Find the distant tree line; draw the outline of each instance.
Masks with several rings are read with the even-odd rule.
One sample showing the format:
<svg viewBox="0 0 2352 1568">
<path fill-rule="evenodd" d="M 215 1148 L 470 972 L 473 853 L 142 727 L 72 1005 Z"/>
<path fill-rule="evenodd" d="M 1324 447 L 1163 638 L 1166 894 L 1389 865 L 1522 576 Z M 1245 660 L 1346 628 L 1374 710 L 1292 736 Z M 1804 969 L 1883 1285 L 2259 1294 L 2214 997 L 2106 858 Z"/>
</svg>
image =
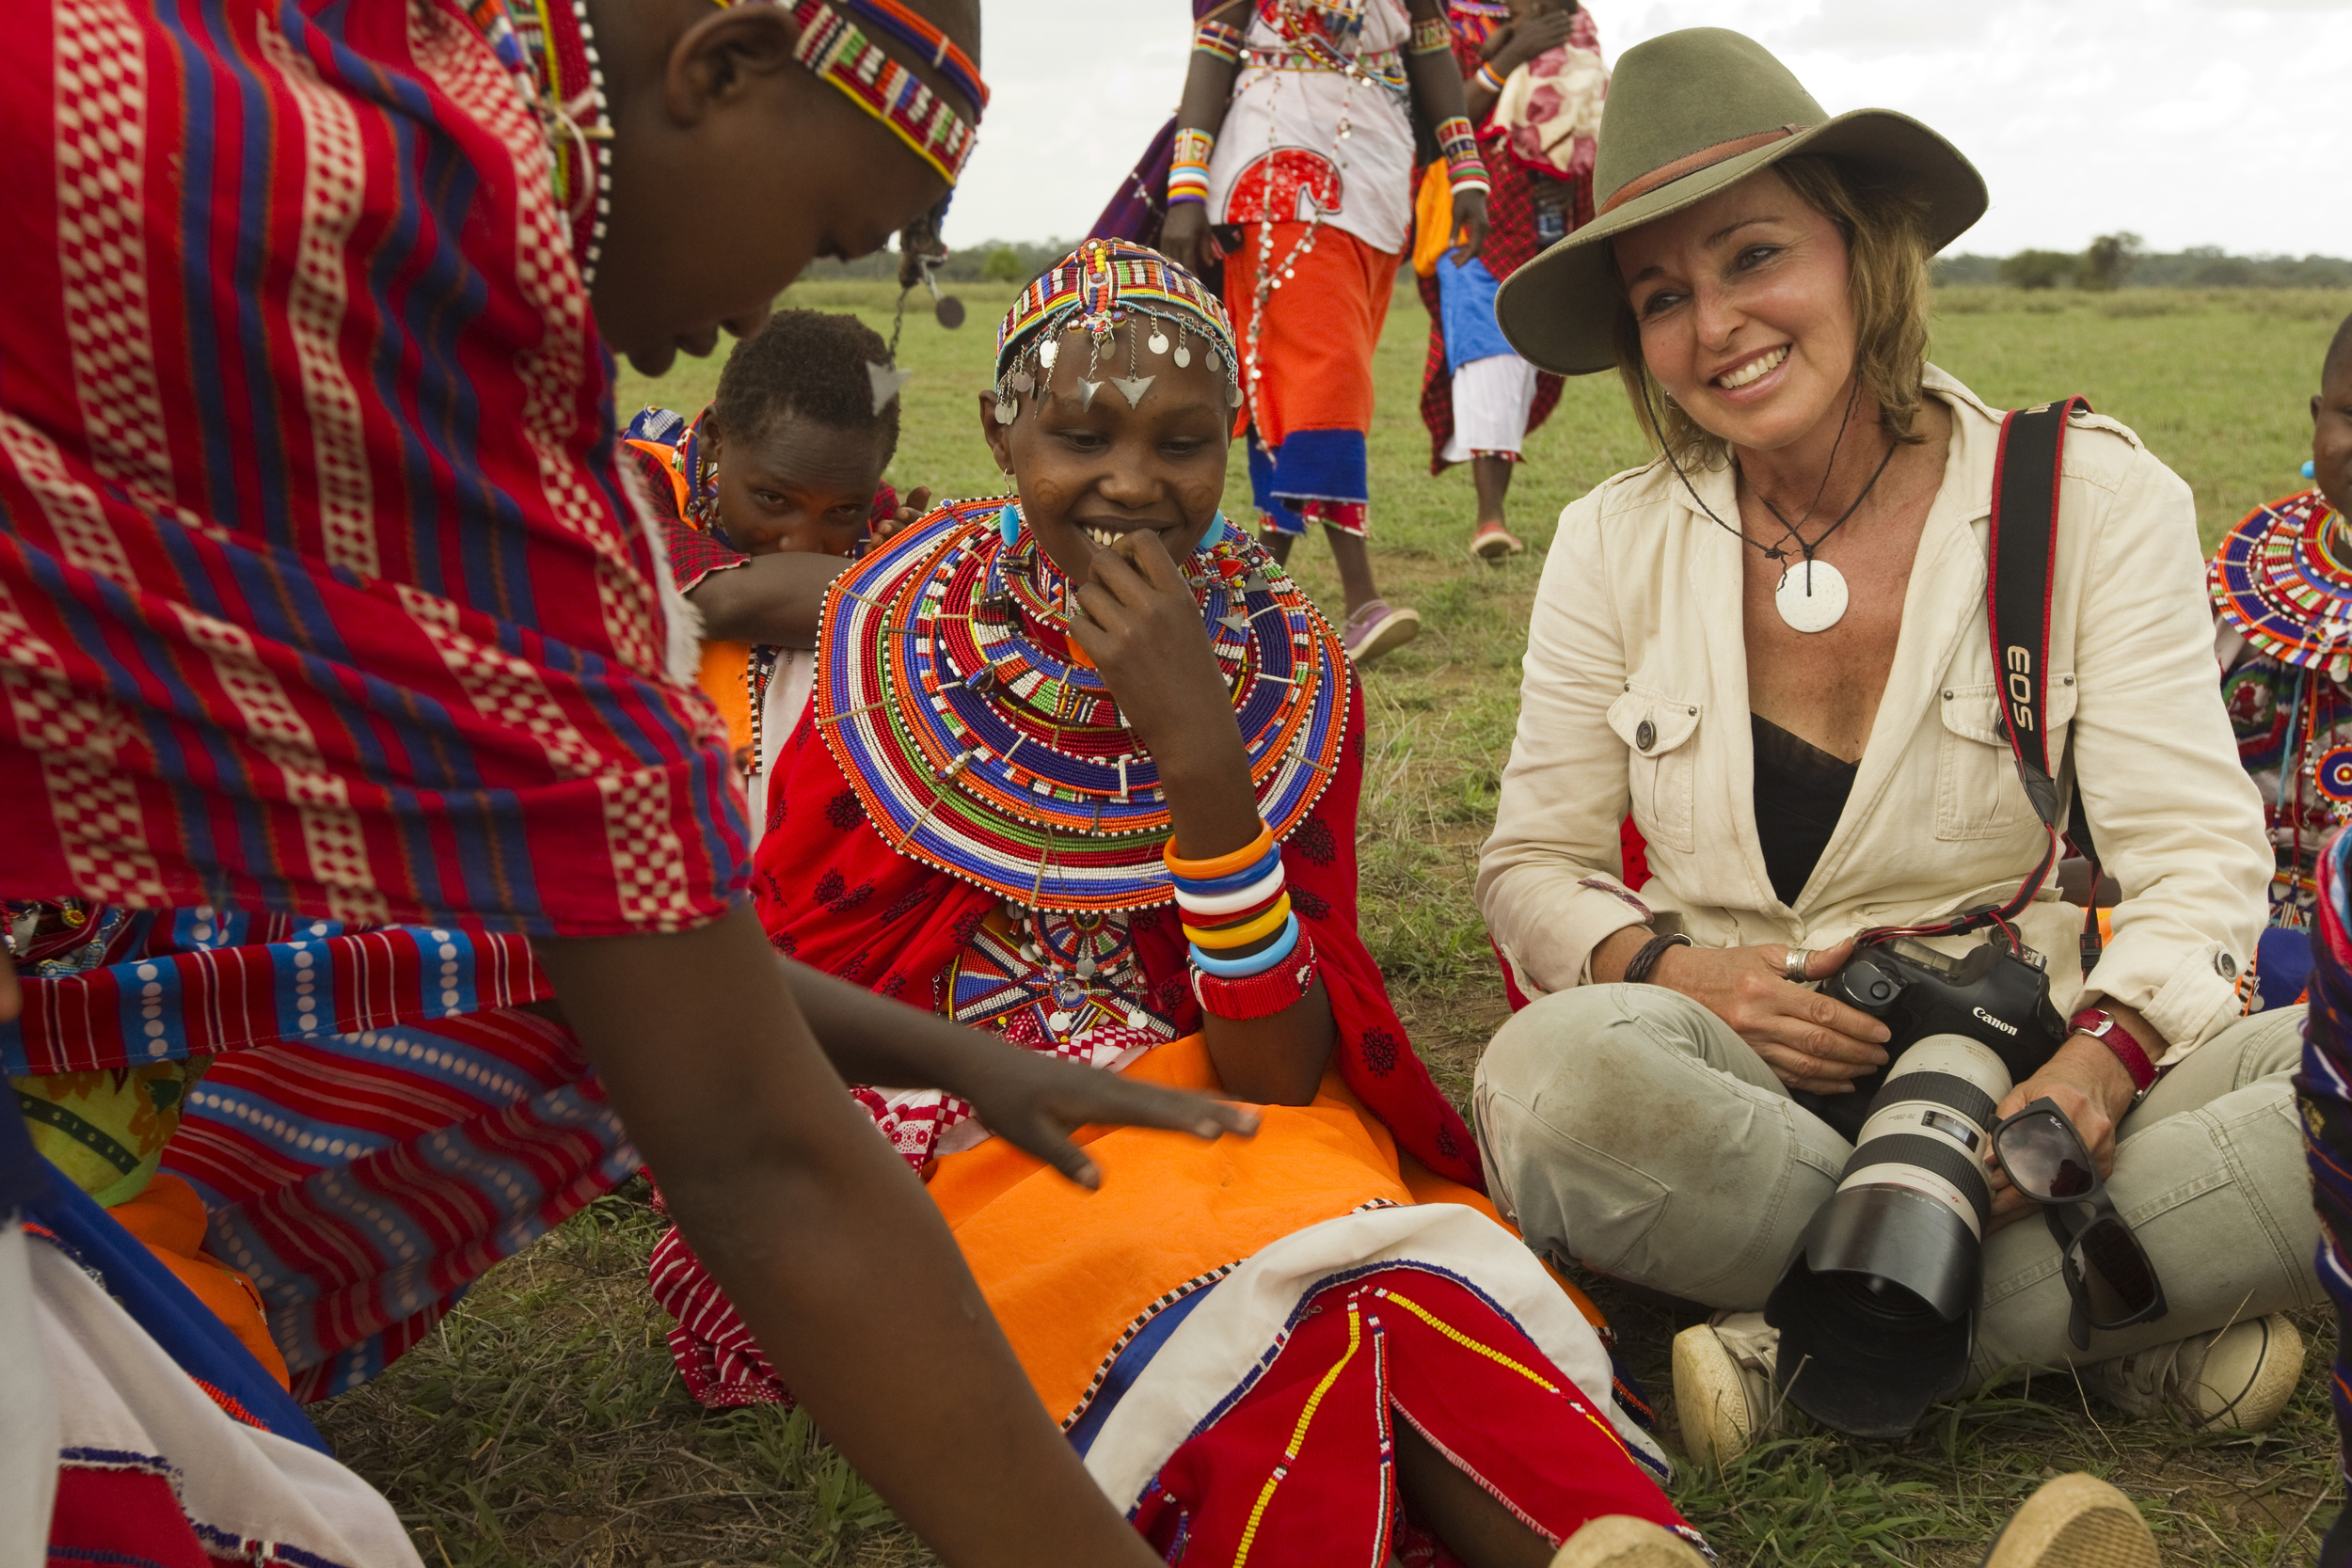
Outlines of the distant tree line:
<svg viewBox="0 0 2352 1568">
<path fill-rule="evenodd" d="M 953 249 L 937 271 L 941 282 L 971 282 L 986 279 L 1024 284 L 1067 256 L 1074 242 L 1051 239 L 1041 242 L 1010 242 L 993 240 Z M 895 246 L 850 261 L 821 260 L 812 262 L 802 276 L 810 280 L 847 278 L 896 278 L 899 260 Z"/>
<path fill-rule="evenodd" d="M 2138 234 L 2121 232 L 2098 237 L 2081 253 L 2029 248 L 2006 257 L 1962 254 L 1939 258 L 1932 266 L 1936 284 L 1965 285 L 1999 284 L 2024 289 L 2074 288 L 2102 292 L 2122 287 L 2352 288 L 2352 261 L 2324 256 L 2232 256 L 2217 246 L 2199 246 L 2173 253 L 2145 251 Z"/>
<path fill-rule="evenodd" d="M 2026 289 L 2074 288 L 2102 292 L 2121 287 L 2352 288 L 2352 260 L 2320 256 L 2234 256 L 2215 245 L 2169 253 L 2145 251 L 2138 234 L 2121 232 L 2098 237 L 2082 253 L 2030 248 L 2004 258 L 1962 253 L 1939 258 L 1932 266 L 1936 284 L 2003 285 Z M 937 273 L 942 282 L 1003 281 L 1024 283 L 1067 255 L 1073 242 L 1051 238 L 1041 242 L 986 241 L 954 249 Z M 896 277 L 898 257 L 893 248 L 850 261 L 817 261 L 802 275 L 808 279 Z"/>
</svg>

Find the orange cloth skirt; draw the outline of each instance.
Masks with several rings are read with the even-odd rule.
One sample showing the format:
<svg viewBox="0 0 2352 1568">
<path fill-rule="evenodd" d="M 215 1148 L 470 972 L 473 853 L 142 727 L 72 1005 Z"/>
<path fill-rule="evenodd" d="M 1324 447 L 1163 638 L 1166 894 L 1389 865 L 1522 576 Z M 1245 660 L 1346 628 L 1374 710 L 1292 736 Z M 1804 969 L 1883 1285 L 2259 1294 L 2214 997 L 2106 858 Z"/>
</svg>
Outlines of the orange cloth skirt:
<svg viewBox="0 0 2352 1568">
<path fill-rule="evenodd" d="M 1076 1137 L 1102 1169 L 1101 1190 L 1089 1194 L 1001 1138 L 936 1161 L 928 1186 L 1049 1415 L 1061 1423 L 1074 1416 L 1128 1335 L 1165 1296 L 1218 1273 L 1285 1236 L 1374 1202 L 1465 1204 L 1503 1225 L 1486 1198 L 1401 1157 L 1387 1128 L 1364 1112 L 1333 1069 L 1310 1106 L 1263 1106 L 1258 1134 L 1206 1142 L 1178 1132 L 1089 1127 Z M 1130 1077 L 1176 1087 L 1222 1092 L 1202 1037 L 1195 1034 L 1158 1047 L 1123 1070 Z M 1589 1301 L 1563 1283 L 1589 1323 L 1602 1322 Z"/>
</svg>

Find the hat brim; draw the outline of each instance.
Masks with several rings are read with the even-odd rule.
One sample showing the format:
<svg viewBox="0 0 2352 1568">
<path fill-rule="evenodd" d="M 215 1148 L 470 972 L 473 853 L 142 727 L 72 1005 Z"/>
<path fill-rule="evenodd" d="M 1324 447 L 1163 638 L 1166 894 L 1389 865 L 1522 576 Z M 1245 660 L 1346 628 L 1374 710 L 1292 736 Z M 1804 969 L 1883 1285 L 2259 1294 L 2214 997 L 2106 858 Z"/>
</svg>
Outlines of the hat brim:
<svg viewBox="0 0 2352 1568">
<path fill-rule="evenodd" d="M 1907 192 L 1925 202 L 1925 236 L 1931 255 L 1951 243 L 1983 215 L 1990 200 L 1982 177 L 1956 147 L 1921 122 L 1895 111 L 1864 108 L 1694 171 L 1598 216 L 1518 268 L 1501 286 L 1494 309 L 1503 336 L 1522 356 L 1541 368 L 1569 376 L 1615 368 L 1614 324 L 1622 298 L 1606 243 L 1616 236 L 1694 205 L 1764 168 L 1798 153 L 1835 156 L 1872 181 Z"/>
</svg>

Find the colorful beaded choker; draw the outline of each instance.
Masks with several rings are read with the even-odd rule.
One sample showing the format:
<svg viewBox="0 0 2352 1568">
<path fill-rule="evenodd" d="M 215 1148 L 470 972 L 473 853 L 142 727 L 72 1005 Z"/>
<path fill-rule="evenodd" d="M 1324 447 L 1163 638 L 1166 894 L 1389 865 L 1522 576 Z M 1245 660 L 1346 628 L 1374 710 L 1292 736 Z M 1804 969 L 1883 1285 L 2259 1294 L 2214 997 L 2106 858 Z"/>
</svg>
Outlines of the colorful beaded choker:
<svg viewBox="0 0 2352 1568">
<path fill-rule="evenodd" d="M 2209 586 L 2216 611 L 2260 653 L 2291 666 L 2317 669 L 2342 681 L 2352 670 L 2352 536 L 2317 490 L 2256 508 L 2222 542 L 2209 567 Z"/>
<path fill-rule="evenodd" d="M 1034 542 L 1015 505 L 1001 499 L 949 503 L 850 568 L 830 592 L 818 641 L 816 722 L 879 832 L 899 852 L 1030 909 L 1118 910 L 1168 903 L 1173 890 L 1161 852 L 1171 830 L 1156 765 L 1127 729 L 1098 673 L 1070 659 L 1062 626 L 1068 581 Z M 1188 563 L 1216 656 L 1230 688 L 1262 814 L 1279 838 L 1304 819 L 1336 768 L 1346 719 L 1349 676 L 1337 636 L 1302 593 L 1256 544 L 1228 524 Z"/>
<path fill-rule="evenodd" d="M 1170 354 L 1178 369 L 1190 365 L 1193 337 L 1201 338 L 1210 371 L 1224 373 L 1231 406 L 1240 402 L 1239 366 L 1231 324 L 1220 301 L 1185 270 L 1156 251 L 1128 242 L 1089 239 L 1068 258 L 1027 284 L 1001 322 L 997 335 L 996 387 L 998 421 L 1010 424 L 1020 397 L 1032 393 L 1042 401 L 1058 352 L 1060 334 L 1074 327 L 1087 331 L 1097 361 L 1118 325 L 1146 318 L 1176 330 L 1173 340 L 1156 325 L 1145 343 L 1152 355 Z"/>
<path fill-rule="evenodd" d="M 974 128 L 957 111 L 825 0 L 801 0 L 792 12 L 800 33 L 794 55 L 801 64 L 839 89 L 859 107 L 890 128 L 907 146 L 954 186 L 976 141 Z M 932 51 L 932 61 L 978 108 L 986 105 L 987 90 L 971 61 L 927 21 L 889 0 L 845 0 L 845 4 L 893 34 Z"/>
</svg>

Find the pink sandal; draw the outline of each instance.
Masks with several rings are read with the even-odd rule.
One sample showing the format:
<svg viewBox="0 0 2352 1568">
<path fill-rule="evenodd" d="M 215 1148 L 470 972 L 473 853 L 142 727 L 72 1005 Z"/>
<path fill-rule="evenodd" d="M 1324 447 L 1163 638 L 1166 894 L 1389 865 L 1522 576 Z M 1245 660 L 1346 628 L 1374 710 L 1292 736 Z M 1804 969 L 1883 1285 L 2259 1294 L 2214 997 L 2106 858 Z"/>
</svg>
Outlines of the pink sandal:
<svg viewBox="0 0 2352 1568">
<path fill-rule="evenodd" d="M 1422 626 L 1418 611 L 1409 608 L 1391 608 L 1384 599 L 1375 598 L 1359 607 L 1348 618 L 1342 631 L 1343 643 L 1353 659 L 1361 666 L 1414 640 Z"/>
<path fill-rule="evenodd" d="M 1487 520 L 1477 525 L 1470 549 L 1478 559 L 1491 562 L 1522 553 L 1525 546 L 1499 521 Z"/>
</svg>

